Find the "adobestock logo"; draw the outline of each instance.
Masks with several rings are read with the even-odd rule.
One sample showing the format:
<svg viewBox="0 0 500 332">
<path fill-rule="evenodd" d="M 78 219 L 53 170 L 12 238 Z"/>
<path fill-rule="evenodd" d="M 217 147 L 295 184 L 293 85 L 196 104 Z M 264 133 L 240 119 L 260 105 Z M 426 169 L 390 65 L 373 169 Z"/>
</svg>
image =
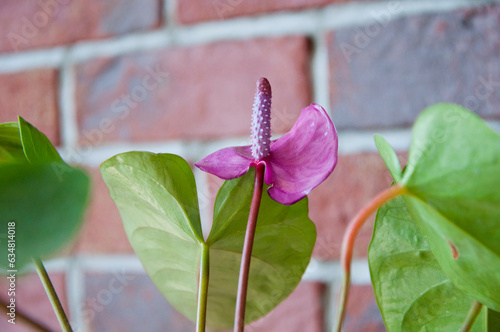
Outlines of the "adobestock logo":
<svg viewBox="0 0 500 332">
<path fill-rule="evenodd" d="M 83 321 L 84 327 L 88 328 L 90 324 L 96 317 L 96 313 L 101 313 L 105 311 L 106 306 L 110 305 L 114 300 L 117 301 L 119 294 L 123 292 L 136 277 L 136 275 L 126 273 L 122 270 L 113 272 L 113 276 L 107 282 L 105 287 L 101 288 L 94 296 L 90 296 L 86 298 L 84 303 L 81 308 L 81 312 L 83 316 Z"/>
<path fill-rule="evenodd" d="M 352 29 L 355 33 L 353 37 L 353 43 L 342 42 L 339 46 L 347 62 L 350 63 L 354 54 L 359 55 L 363 49 L 367 47 L 371 43 L 372 39 L 380 35 L 383 29 L 389 24 L 400 9 L 401 4 L 399 0 L 397 1 L 392 1 L 388 3 L 385 9 L 372 12 L 371 15 L 375 20 L 373 23 L 365 25 L 363 28 L 359 27 Z"/>
<path fill-rule="evenodd" d="M 21 18 L 21 26 L 18 32 L 10 31 L 7 36 L 13 50 L 19 51 L 19 47 L 29 45 L 30 42 L 39 35 L 40 31 L 48 25 L 50 21 L 59 11 L 61 6 L 69 4 L 72 0 L 39 0 L 37 3 L 38 10 L 30 17 L 25 16 Z"/>
<path fill-rule="evenodd" d="M 493 78 L 493 73 L 496 69 L 492 68 L 487 71 L 488 75 L 488 79 L 483 76 L 479 76 L 478 79 L 479 83 L 474 87 L 474 93 L 465 97 L 463 101 L 463 105 L 474 112 L 478 111 L 482 102 L 486 101 L 488 99 L 493 95 L 499 91 L 500 85 L 500 80 L 496 81 Z"/>
<path fill-rule="evenodd" d="M 221 20 L 232 13 L 235 9 L 237 7 L 244 1 L 242 0 L 217 0 L 212 2 L 212 4 L 217 14 L 217 15 Z"/>
</svg>

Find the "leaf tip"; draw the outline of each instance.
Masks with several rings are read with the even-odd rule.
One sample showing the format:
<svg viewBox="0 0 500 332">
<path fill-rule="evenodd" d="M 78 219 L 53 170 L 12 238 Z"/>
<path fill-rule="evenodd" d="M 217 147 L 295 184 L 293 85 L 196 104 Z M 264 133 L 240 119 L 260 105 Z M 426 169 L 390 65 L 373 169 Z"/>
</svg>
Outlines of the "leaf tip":
<svg viewBox="0 0 500 332">
<path fill-rule="evenodd" d="M 398 183 L 401 182 L 402 176 L 400 163 L 396 153 L 392 147 L 382 136 L 378 135 L 374 135 L 375 144 L 380 155 L 383 161 L 394 180 Z"/>
</svg>

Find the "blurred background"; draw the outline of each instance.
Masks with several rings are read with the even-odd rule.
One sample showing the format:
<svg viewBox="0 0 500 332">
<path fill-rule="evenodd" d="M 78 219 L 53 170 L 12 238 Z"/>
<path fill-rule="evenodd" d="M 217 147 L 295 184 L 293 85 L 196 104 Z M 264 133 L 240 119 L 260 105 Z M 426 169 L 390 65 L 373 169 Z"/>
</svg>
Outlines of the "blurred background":
<svg viewBox="0 0 500 332">
<path fill-rule="evenodd" d="M 47 0 L 31 1 L 3 0 L 0 4 L 0 122 L 15 121 L 19 114 L 46 134 L 66 161 L 83 166 L 93 177 L 92 197 L 80 235 L 62 253 L 45 264 L 76 331 L 193 331 L 195 326 L 172 308 L 147 277 L 128 242 L 117 210 L 98 171 L 98 164 L 117 153 L 131 150 L 176 153 L 193 163 L 219 148 L 249 143 L 251 110 L 256 79 L 267 76 L 273 88 L 272 127 L 275 138 L 289 130 L 304 107 L 314 101 L 327 109 L 339 131 L 340 152 L 339 163 L 333 174 L 310 194 L 310 216 L 317 226 L 318 236 L 310 266 L 297 290 L 271 314 L 252 324 L 248 331 L 328 331 L 332 323 L 340 278 L 339 258 L 341 237 L 349 220 L 364 203 L 391 183 L 391 179 L 375 149 L 373 134 L 382 134 L 397 151 L 404 166 L 413 122 L 422 109 L 437 102 L 455 102 L 472 110 L 500 129 L 500 1 L 462 0 L 419 1 L 279 0 Z M 352 291 L 344 331 L 385 331 L 370 284 L 366 255 L 373 222 L 366 225 L 356 243 Z M 60 329 L 37 275 L 29 274 L 18 280 L 17 308 L 56 332 Z M 209 232 L 211 207 L 221 180 L 195 170 L 205 230 Z M 0 331 L 33 331 L 20 321 L 13 327 L 1 318 Z M 7 300 L 7 280 L 0 280 L 0 298 Z"/>
</svg>

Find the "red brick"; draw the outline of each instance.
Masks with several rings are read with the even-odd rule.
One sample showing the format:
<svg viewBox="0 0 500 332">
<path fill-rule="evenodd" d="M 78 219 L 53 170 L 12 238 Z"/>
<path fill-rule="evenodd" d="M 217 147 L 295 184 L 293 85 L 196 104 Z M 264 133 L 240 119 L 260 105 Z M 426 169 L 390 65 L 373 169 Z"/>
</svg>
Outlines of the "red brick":
<svg viewBox="0 0 500 332">
<path fill-rule="evenodd" d="M 284 331 L 293 332 L 320 332 L 324 330 L 323 315 L 323 309 L 322 305 L 323 301 L 324 285 L 320 283 L 310 282 L 303 282 L 297 288 L 288 298 L 281 303 L 269 314 L 246 327 L 244 331 L 255 332 L 280 332 Z"/>
<path fill-rule="evenodd" d="M 347 308 L 343 331 L 348 332 L 357 332 L 361 331 L 366 332 L 385 332 L 386 330 L 379 310 L 374 295 L 372 286 L 351 286 Z"/>
<path fill-rule="evenodd" d="M 311 92 L 309 72 L 309 43 L 305 37 L 293 36 L 289 37 L 258 39 L 246 41 L 230 41 L 186 48 L 176 48 L 109 59 L 97 59 L 78 66 L 76 94 L 77 102 L 77 114 L 80 133 L 80 144 L 98 144 L 104 141 L 153 141 L 169 139 L 207 139 L 249 135 L 255 82 L 262 76 L 268 77 L 273 87 L 273 132 L 284 132 L 292 126 L 303 107 L 311 102 Z M 157 82 L 149 71 L 163 72 L 166 77 L 160 77 Z M 126 98 L 132 99 L 128 107 Z"/>
<path fill-rule="evenodd" d="M 463 105 L 486 118 L 500 118 L 500 63 L 498 59 L 500 44 L 500 4 L 429 15 L 424 14 L 362 26 L 337 30 L 328 36 L 332 106 L 335 111 L 333 119 L 338 129 L 353 128 L 388 127 L 410 125 L 424 108 L 438 102 L 451 102 Z M 384 11 L 387 18 L 393 16 L 398 10 L 389 11 L 389 4 Z"/>
<path fill-rule="evenodd" d="M 381 158 L 377 153 L 363 153 L 351 155 L 341 155 L 335 170 L 328 179 L 312 191 L 309 197 L 309 216 L 315 222 L 317 230 L 317 240 L 313 253 L 314 257 L 324 260 L 338 260 L 340 256 L 340 250 L 343 236 L 348 224 L 360 209 L 379 193 L 390 186 L 392 179 Z M 358 235 L 354 249 L 354 257 L 366 257 L 369 243 L 372 235 L 374 214 L 362 228 Z"/>
<path fill-rule="evenodd" d="M 21 115 L 24 119 L 32 124 L 45 134 L 56 147 L 60 144 L 59 123 L 59 116 L 57 104 L 57 95 L 58 75 L 56 70 L 50 69 L 34 70 L 0 75 L 0 110 L 0 123 L 12 121 L 17 122 L 17 116 Z"/>
<path fill-rule="evenodd" d="M 3 0 L 0 15 L 0 30 L 4 32 L 0 37 L 0 52 L 12 52 L 71 43 L 79 40 L 101 38 L 133 32 L 152 29 L 160 24 L 161 14 L 161 4 L 159 0 L 115 0 L 105 1 L 93 0 L 89 1 L 79 0 L 59 0 L 27 1 Z"/>
<path fill-rule="evenodd" d="M 85 322 L 90 331 L 156 331 L 179 332 L 190 332 L 195 330 L 195 324 L 189 320 L 175 310 L 165 299 L 152 282 L 148 276 L 124 273 L 117 271 L 110 274 L 87 274 L 85 280 L 85 299 L 82 311 Z"/>
<path fill-rule="evenodd" d="M 179 21 L 186 24 L 210 20 L 220 20 L 239 16 L 259 14 L 274 12 L 284 10 L 297 10 L 318 7 L 333 3 L 349 1 L 350 0 L 289 0 L 285 1 L 279 0 L 256 0 L 252 1 L 236 0 L 184 0 L 178 2 L 178 6 L 177 10 Z"/>
<path fill-rule="evenodd" d="M 16 312 L 21 313 L 53 331 L 60 331 L 61 329 L 53 309 L 40 280 L 36 273 L 31 273 L 26 275 L 17 275 L 15 295 Z M 67 316 L 71 322 L 69 312 L 65 288 L 65 275 L 62 273 L 53 273 L 49 272 L 49 275 Z M 7 322 L 7 317 L 2 309 L 2 319 L 0 319 L 0 331 L 30 332 L 35 330 L 27 324 L 23 322 L 17 315 L 14 328 L 11 324 Z M 6 303 L 11 300 L 7 293 L 9 285 L 5 276 L 0 279 L 0 298 L 2 302 Z"/>
<path fill-rule="evenodd" d="M 134 253 L 126 235 L 122 221 L 117 208 L 110 196 L 107 188 L 98 169 L 88 169 L 92 179 L 92 189 L 91 200 L 86 215 L 84 223 L 78 237 L 76 246 L 78 252 L 91 253 L 104 253 L 108 254 L 117 253 Z"/>
</svg>

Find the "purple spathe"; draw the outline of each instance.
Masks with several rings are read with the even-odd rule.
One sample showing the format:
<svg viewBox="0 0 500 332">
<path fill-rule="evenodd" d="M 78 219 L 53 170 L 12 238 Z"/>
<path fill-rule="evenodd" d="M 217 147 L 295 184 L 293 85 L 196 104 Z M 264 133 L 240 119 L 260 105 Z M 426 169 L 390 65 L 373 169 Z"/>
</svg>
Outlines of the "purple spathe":
<svg viewBox="0 0 500 332">
<path fill-rule="evenodd" d="M 272 186 L 267 189 L 270 197 L 282 204 L 290 205 L 305 197 L 311 190 L 317 186 L 329 176 L 335 167 L 338 159 L 338 139 L 335 127 L 325 110 L 319 104 L 312 104 L 302 110 L 299 117 L 291 130 L 279 139 L 271 142 L 269 155 L 259 160 L 252 157 L 251 146 L 233 147 L 222 149 L 211 154 L 195 164 L 200 169 L 226 180 L 237 178 L 246 173 L 250 167 L 261 163 L 265 164 L 265 173 L 264 180 L 266 184 Z"/>
</svg>

